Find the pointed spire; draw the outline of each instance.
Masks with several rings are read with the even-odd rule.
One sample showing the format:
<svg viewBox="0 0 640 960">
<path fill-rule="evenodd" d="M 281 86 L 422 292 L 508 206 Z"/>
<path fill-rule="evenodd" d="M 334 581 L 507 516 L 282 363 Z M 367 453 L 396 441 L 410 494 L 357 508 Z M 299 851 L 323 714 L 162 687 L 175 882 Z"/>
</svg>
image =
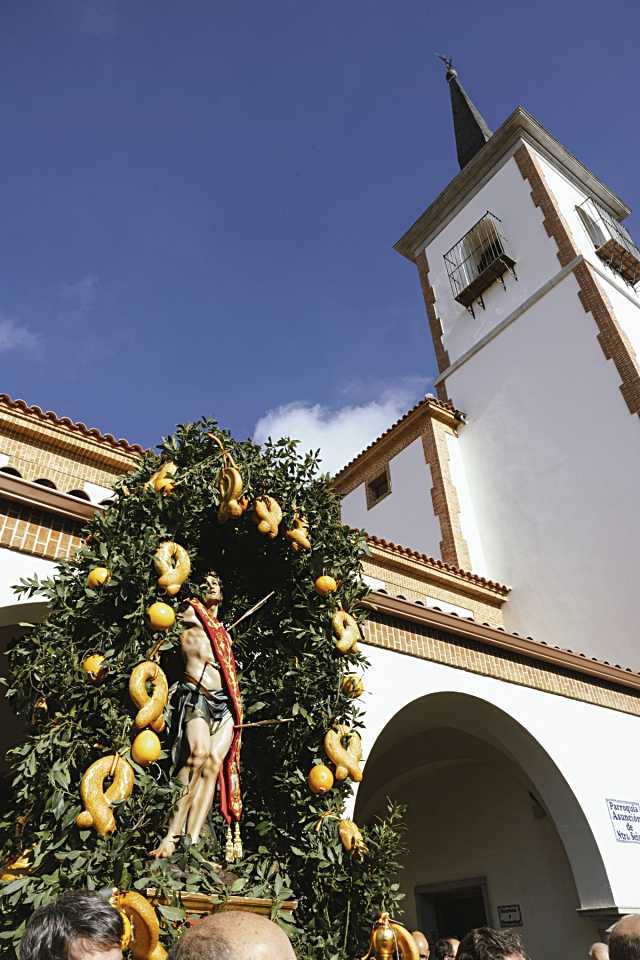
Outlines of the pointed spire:
<svg viewBox="0 0 640 960">
<path fill-rule="evenodd" d="M 483 117 L 470 98 L 459 81 L 457 72 L 453 67 L 453 63 L 451 58 L 438 55 L 446 67 L 446 77 L 450 90 L 457 155 L 461 169 L 465 167 L 491 137 L 492 133 Z"/>
</svg>

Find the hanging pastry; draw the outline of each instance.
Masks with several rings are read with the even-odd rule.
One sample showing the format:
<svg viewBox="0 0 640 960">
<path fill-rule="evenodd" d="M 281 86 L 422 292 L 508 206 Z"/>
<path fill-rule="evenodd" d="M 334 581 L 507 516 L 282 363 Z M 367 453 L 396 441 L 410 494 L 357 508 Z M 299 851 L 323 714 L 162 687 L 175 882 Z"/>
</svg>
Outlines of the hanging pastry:
<svg viewBox="0 0 640 960">
<path fill-rule="evenodd" d="M 358 641 L 361 637 L 359 625 L 353 616 L 346 611 L 340 609 L 333 614 L 332 619 L 332 626 L 336 649 L 342 654 L 350 653 L 355 654 L 359 653 Z"/>
<path fill-rule="evenodd" d="M 253 510 L 252 519 L 257 525 L 258 531 L 273 539 L 278 535 L 279 525 L 282 520 L 282 510 L 278 502 L 273 497 L 265 495 L 256 499 Z"/>
<path fill-rule="evenodd" d="M 335 765 L 335 780 L 342 781 L 348 778 L 356 782 L 362 781 L 363 776 L 360 764 L 362 757 L 362 744 L 359 734 L 346 725 L 340 724 L 326 732 L 324 740 L 324 746 L 326 754 Z"/>
<path fill-rule="evenodd" d="M 172 541 L 166 541 L 159 546 L 154 555 L 154 564 L 158 577 L 158 585 L 170 596 L 175 596 L 179 591 L 182 585 L 189 575 L 191 570 L 191 564 L 189 556 L 185 548 Z"/>
<path fill-rule="evenodd" d="M 133 769 L 128 762 L 117 754 L 103 757 L 96 761 L 85 771 L 80 784 L 81 797 L 85 808 L 76 818 L 76 824 L 81 830 L 93 827 L 100 836 L 105 836 L 115 831 L 116 823 L 111 806 L 126 800 L 131 794 L 135 778 Z M 111 785 L 105 791 L 104 787 L 105 779 L 112 777 Z"/>
<path fill-rule="evenodd" d="M 161 732 L 164 727 L 164 711 L 168 698 L 168 682 L 164 672 L 157 663 L 149 660 L 139 663 L 132 671 L 129 682 L 129 694 L 138 710 L 133 725 L 140 730 L 148 726 L 157 732 Z M 149 694 L 146 683 L 150 683 L 153 691 Z"/>
<path fill-rule="evenodd" d="M 301 517 L 296 511 L 294 515 L 292 527 L 286 531 L 286 536 L 291 543 L 293 551 L 297 553 L 303 550 L 307 550 L 311 549 L 311 542 L 309 536 L 309 524 L 305 517 Z"/>
</svg>

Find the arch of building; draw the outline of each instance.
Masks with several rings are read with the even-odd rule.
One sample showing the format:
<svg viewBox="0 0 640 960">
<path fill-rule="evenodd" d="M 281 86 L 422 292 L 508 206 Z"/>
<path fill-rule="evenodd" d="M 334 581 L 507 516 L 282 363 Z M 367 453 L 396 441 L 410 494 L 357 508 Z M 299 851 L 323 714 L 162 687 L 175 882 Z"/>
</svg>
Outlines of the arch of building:
<svg viewBox="0 0 640 960">
<path fill-rule="evenodd" d="M 366 679 L 369 692 L 364 743 L 366 760 L 364 776 L 355 800 L 355 820 L 366 823 L 383 810 L 388 795 L 408 805 L 409 853 L 404 876 L 408 920 L 418 921 L 417 890 L 420 882 L 455 881 L 501 871 L 501 882 L 489 886 L 488 923 L 498 924 L 497 906 L 509 901 L 508 889 L 519 891 L 518 898 L 547 904 L 535 932 L 525 923 L 522 931 L 533 954 L 559 955 L 568 948 L 585 948 L 617 913 L 634 908 L 636 850 L 633 844 L 616 844 L 604 797 L 628 799 L 638 795 L 639 778 L 630 764 L 619 762 L 639 731 L 639 718 L 387 650 L 367 646 L 366 653 L 372 665 Z M 610 754 L 611 774 L 602 778 L 598 750 L 605 744 Z"/>
</svg>

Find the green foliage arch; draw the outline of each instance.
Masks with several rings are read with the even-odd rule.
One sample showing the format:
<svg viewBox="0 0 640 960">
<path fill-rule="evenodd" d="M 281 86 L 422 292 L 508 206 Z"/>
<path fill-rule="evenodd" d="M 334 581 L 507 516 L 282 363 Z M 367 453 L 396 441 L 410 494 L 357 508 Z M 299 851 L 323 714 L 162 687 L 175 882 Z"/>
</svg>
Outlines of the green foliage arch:
<svg viewBox="0 0 640 960">
<path fill-rule="evenodd" d="M 85 546 L 50 579 L 23 581 L 25 595 L 44 594 L 50 607 L 49 618 L 12 644 L 9 700 L 29 729 L 27 739 L 10 753 L 13 800 L 1 824 L 4 862 L 29 849 L 30 872 L 0 886 L 0 938 L 14 948 L 30 911 L 62 890 L 79 887 L 159 890 L 168 900 L 161 910 L 165 945 L 174 937 L 182 915 L 174 897 L 177 890 L 274 898 L 275 907 L 292 896 L 299 901 L 294 934 L 299 958 L 347 960 L 364 947 L 371 921 L 380 908 L 396 912 L 401 895 L 394 880 L 401 844 L 400 814 L 396 809 L 363 831 L 370 851 L 361 863 L 342 850 L 337 825 L 351 786 L 340 782 L 325 796 L 313 796 L 305 780 L 313 763 L 324 761 L 323 737 L 335 720 L 358 729 L 363 721 L 360 705 L 340 692 L 342 674 L 367 668 L 363 654 L 338 655 L 331 637 L 331 615 L 340 604 L 362 622 L 366 589 L 359 572 L 364 538 L 341 524 L 337 500 L 314 455 L 300 456 L 294 442 L 285 440 L 259 447 L 249 441 L 237 442 L 210 419 L 183 426 L 161 444 L 160 455 L 146 454 L 138 470 L 117 482 L 115 502 L 91 521 Z M 244 859 L 233 867 L 234 878 L 223 877 L 213 864 L 223 860 L 221 820 L 196 848 L 183 839 L 171 862 L 151 862 L 147 853 L 162 836 L 179 787 L 172 779 L 166 748 L 159 762 L 143 770 L 130 757 L 134 708 L 128 696 L 128 676 L 160 636 L 149 629 L 144 610 L 158 598 L 170 603 L 178 613 L 183 598 L 200 595 L 204 576 L 211 568 L 219 572 L 224 585 L 223 622 L 232 623 L 271 590 L 275 595 L 261 611 L 233 631 L 246 720 L 293 718 L 290 723 L 245 730 L 242 750 Z M 118 830 L 106 839 L 76 827 L 81 775 L 94 760 L 116 750 L 135 767 L 136 783 L 131 798 L 115 809 Z M 213 432 L 239 466 L 250 501 L 265 494 L 277 498 L 284 514 L 278 537 L 272 540 L 258 532 L 247 511 L 241 519 L 217 522 L 217 479 L 224 460 Z M 167 599 L 158 588 L 152 558 L 159 543 L 170 538 L 188 549 L 192 563 L 191 575 L 176 598 Z M 179 620 L 163 637 L 162 663 L 171 683 L 179 674 Z M 313 549 L 294 552 L 283 532 L 291 527 L 296 510 L 308 519 Z M 168 458 L 179 467 L 173 492 L 164 494 L 144 486 L 154 471 Z M 90 653 L 104 653 L 109 668 L 100 686 L 90 685 L 80 663 Z M 324 572 L 338 580 L 338 593 L 323 599 L 313 588 L 314 579 Z M 85 581 L 94 566 L 108 566 L 112 579 L 93 591 Z"/>
</svg>

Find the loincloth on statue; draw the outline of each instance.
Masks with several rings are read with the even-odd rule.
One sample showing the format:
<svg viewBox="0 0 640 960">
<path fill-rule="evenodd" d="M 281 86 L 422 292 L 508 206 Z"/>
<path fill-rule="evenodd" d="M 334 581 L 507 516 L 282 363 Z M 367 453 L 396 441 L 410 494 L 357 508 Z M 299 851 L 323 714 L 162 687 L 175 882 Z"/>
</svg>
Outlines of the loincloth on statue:
<svg viewBox="0 0 640 960">
<path fill-rule="evenodd" d="M 190 721 L 197 718 L 202 718 L 208 723 L 210 735 L 216 734 L 232 715 L 229 703 L 229 697 L 225 690 L 208 690 L 195 681 L 183 680 L 175 686 L 172 692 L 171 726 L 171 752 L 174 769 L 180 769 L 186 761 L 189 752 L 186 728 Z"/>
</svg>

